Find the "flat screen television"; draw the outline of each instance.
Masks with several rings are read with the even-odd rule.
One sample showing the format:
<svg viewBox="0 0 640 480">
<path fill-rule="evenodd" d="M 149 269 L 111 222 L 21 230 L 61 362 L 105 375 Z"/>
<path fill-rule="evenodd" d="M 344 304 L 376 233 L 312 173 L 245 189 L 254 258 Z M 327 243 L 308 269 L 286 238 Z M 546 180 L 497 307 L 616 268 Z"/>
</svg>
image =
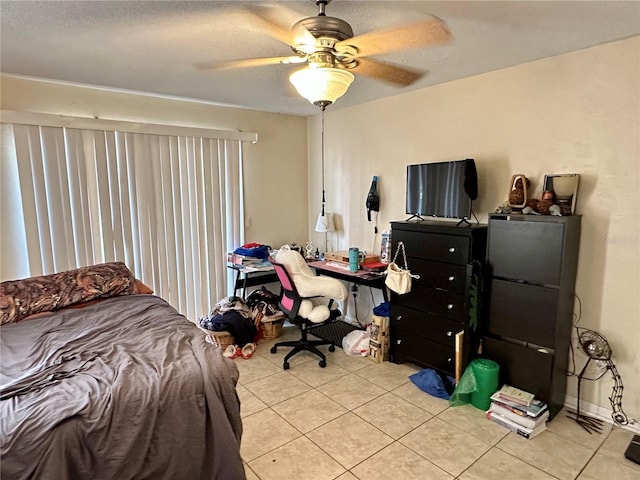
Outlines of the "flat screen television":
<svg viewBox="0 0 640 480">
<path fill-rule="evenodd" d="M 411 215 L 410 219 L 415 218 L 421 219 L 423 216 L 460 219 L 469 219 L 472 212 L 472 202 L 477 196 L 477 176 L 474 159 L 470 159 L 432 163 L 414 164 L 407 166 L 406 187 L 406 213 Z"/>
</svg>

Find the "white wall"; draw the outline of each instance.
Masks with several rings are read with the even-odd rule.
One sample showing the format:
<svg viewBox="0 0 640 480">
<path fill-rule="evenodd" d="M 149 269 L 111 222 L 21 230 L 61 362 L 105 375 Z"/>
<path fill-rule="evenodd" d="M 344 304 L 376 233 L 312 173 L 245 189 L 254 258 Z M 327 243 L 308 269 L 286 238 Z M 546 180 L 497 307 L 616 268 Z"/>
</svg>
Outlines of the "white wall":
<svg viewBox="0 0 640 480">
<path fill-rule="evenodd" d="M 245 210 L 246 241 L 271 244 L 274 248 L 293 241 L 304 244 L 308 239 L 308 209 L 306 188 L 300 188 L 300 183 L 307 177 L 307 155 L 306 118 L 276 114 L 145 95 L 2 76 L 0 99 L 2 109 L 106 119 L 257 132 L 259 136 L 258 144 L 244 142 Z"/>
<path fill-rule="evenodd" d="M 524 173 L 532 180 L 532 195 L 539 197 L 541 180 L 546 173 L 580 173 L 581 179 L 577 208 L 583 219 L 577 292 L 582 301 L 581 325 L 606 335 L 613 348 L 615 361 L 625 383 L 623 406 L 629 417 L 640 418 L 640 294 L 640 225 L 638 217 L 640 148 L 640 37 L 633 38 L 345 109 L 326 110 L 326 183 L 328 211 L 337 213 L 340 232 L 329 234 L 330 247 L 358 246 L 369 251 L 379 246 L 379 236 L 374 238 L 372 224 L 366 223 L 365 198 L 373 175 L 378 175 L 381 198 L 380 231 L 392 221 L 404 219 L 404 168 L 408 164 L 474 157 L 478 168 L 480 197 L 473 207 L 482 222 L 506 198 L 511 174 Z M 254 131 L 261 136 L 258 144 L 246 147 L 247 239 L 278 245 L 292 241 L 303 243 L 309 238 L 322 245 L 325 238 L 312 231 L 320 206 L 319 116 L 309 119 L 267 113 L 2 77 L 1 104 L 3 109 Z M 612 383 L 608 374 L 597 383 L 587 382 L 582 399 L 608 409 Z M 575 396 L 575 381 L 569 380 L 569 394 Z M 585 358 L 577 357 L 579 367 Z M 309 162 L 307 170 L 307 134 Z"/>
<path fill-rule="evenodd" d="M 365 199 L 373 175 L 378 175 L 381 200 L 379 228 L 389 228 L 389 221 L 404 220 L 405 168 L 407 164 L 467 158 L 475 158 L 479 176 L 479 198 L 473 207 L 481 222 L 507 198 L 509 180 L 514 173 L 526 174 L 531 180 L 533 198 L 540 198 L 542 177 L 548 173 L 577 173 L 581 175 L 576 212 L 583 215 L 577 290 L 582 303 L 581 326 L 593 329 L 607 337 L 613 349 L 615 362 L 625 384 L 623 406 L 629 417 L 640 418 L 640 200 L 640 36 L 629 39 L 344 109 L 327 110 L 325 124 L 328 211 L 337 213 L 344 229 L 332 235 L 340 249 L 355 245 L 370 251 L 374 245 L 373 226 L 366 221 Z M 310 119 L 309 215 L 314 218 L 319 209 L 319 116 Z M 609 374 L 597 382 L 586 382 L 582 399 L 608 409 L 613 382 Z M 575 396 L 575 379 L 569 379 L 569 395 Z M 583 366 L 584 356 L 577 356 L 578 367 Z M 358 88 L 357 78 L 351 88 Z"/>
</svg>

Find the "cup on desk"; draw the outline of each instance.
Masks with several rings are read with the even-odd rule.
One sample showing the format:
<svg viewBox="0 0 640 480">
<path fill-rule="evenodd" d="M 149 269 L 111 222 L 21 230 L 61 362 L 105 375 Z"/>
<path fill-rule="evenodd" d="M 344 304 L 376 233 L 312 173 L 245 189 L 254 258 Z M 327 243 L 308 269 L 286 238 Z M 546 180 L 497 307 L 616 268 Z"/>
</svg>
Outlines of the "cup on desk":
<svg viewBox="0 0 640 480">
<path fill-rule="evenodd" d="M 361 251 L 356 247 L 349 247 L 349 268 L 350 272 L 354 273 L 358 271 L 360 263 L 365 260 L 365 253 Z"/>
</svg>

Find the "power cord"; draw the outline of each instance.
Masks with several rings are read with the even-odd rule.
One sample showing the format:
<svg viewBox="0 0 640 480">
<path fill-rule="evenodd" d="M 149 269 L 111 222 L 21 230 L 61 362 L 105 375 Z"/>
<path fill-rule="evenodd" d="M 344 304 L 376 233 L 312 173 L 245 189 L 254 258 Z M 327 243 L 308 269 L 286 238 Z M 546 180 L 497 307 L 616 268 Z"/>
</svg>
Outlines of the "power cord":
<svg viewBox="0 0 640 480">
<path fill-rule="evenodd" d="M 596 381 L 602 378 L 607 372 L 611 370 L 614 381 L 614 386 L 612 395 L 609 399 L 613 409 L 614 427 L 624 425 L 637 425 L 638 421 L 636 418 L 628 419 L 622 410 L 622 395 L 623 389 L 622 380 L 611 360 L 609 360 L 604 367 L 600 366 L 603 370 L 601 374 L 594 378 L 583 376 L 582 379 L 592 381 Z M 582 312 L 582 303 L 579 295 L 573 295 L 577 301 L 578 310 L 577 313 L 572 313 L 572 327 L 576 330 L 576 334 L 579 338 L 580 334 L 578 324 L 580 323 Z M 573 346 L 573 342 L 569 341 L 570 353 L 570 359 L 572 366 L 567 372 L 567 376 L 578 376 L 575 371 L 575 351 Z"/>
<path fill-rule="evenodd" d="M 370 286 L 369 288 L 370 295 L 371 297 L 371 301 L 372 305 L 374 305 L 375 308 L 375 301 L 373 293 L 373 290 Z"/>
<path fill-rule="evenodd" d="M 374 225 L 373 240 L 372 244 L 371 253 L 375 252 L 377 238 L 378 230 L 377 223 L 378 225 L 378 212 L 374 211 L 373 210 L 374 218 Z"/>
<path fill-rule="evenodd" d="M 581 299 L 577 295 L 573 295 L 577 301 L 578 307 L 578 313 L 572 312 L 572 327 L 577 330 L 577 326 L 581 319 L 582 309 Z M 572 365 L 570 369 L 569 368 L 567 372 L 567 376 L 576 376 L 575 369 L 575 352 L 573 346 L 573 342 L 571 341 L 569 342 L 570 354 L 570 361 Z"/>
<path fill-rule="evenodd" d="M 581 299 L 577 295 L 573 295 L 577 301 L 578 309 L 578 313 L 572 313 L 572 326 L 578 334 L 578 325 L 581 319 L 582 313 L 582 306 Z M 570 349 L 571 359 L 572 368 L 566 372 L 568 377 L 577 375 L 575 371 L 575 351 L 573 346 L 573 342 L 570 341 L 569 344 Z M 600 379 L 607 373 L 607 369 L 604 370 L 598 377 L 594 378 L 587 377 L 583 377 L 584 380 L 595 381 Z"/>
<path fill-rule="evenodd" d="M 354 301 L 355 319 L 358 324 L 361 328 L 365 328 L 366 324 L 364 326 L 358 317 L 357 306 L 357 293 L 359 290 L 359 286 L 353 283 L 351 289 Z M 375 308 L 375 298 L 373 292 L 373 288 L 368 287 L 371 299 L 371 303 Z"/>
<path fill-rule="evenodd" d="M 358 325 L 362 328 L 364 327 L 360 321 L 358 317 L 357 306 L 357 295 L 359 288 L 357 284 L 353 283 L 352 282 L 351 290 L 353 298 L 354 309 L 355 319 Z"/>
</svg>

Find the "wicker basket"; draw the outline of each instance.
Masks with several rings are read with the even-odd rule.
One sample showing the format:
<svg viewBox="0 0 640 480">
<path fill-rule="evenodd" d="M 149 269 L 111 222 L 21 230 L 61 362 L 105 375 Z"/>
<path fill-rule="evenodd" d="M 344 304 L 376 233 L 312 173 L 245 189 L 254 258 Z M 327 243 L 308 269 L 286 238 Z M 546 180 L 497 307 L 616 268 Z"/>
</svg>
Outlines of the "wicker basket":
<svg viewBox="0 0 640 480">
<path fill-rule="evenodd" d="M 263 316 L 260 320 L 260 325 L 262 337 L 266 339 L 271 339 L 279 337 L 282 333 L 282 330 L 285 318 L 284 314 L 278 314 L 270 316 Z"/>
<path fill-rule="evenodd" d="M 229 345 L 234 345 L 234 338 L 229 332 L 225 331 L 213 331 L 202 329 L 205 332 L 212 343 L 218 346 L 224 351 Z"/>
</svg>

